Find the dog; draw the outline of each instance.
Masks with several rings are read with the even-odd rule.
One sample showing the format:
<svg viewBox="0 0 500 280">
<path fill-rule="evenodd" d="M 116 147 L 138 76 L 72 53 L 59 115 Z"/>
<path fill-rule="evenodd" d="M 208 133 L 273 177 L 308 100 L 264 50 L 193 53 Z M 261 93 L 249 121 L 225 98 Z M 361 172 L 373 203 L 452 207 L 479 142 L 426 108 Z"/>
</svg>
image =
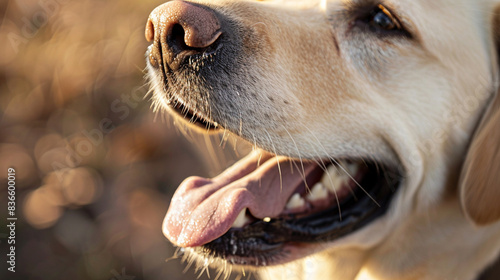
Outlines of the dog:
<svg viewBox="0 0 500 280">
<path fill-rule="evenodd" d="M 499 74 L 500 1 L 496 0 L 399 0 L 294 0 L 284 1 L 174 0 L 161 5 L 152 11 L 147 22 L 145 36 L 151 43 L 146 53 L 147 71 L 155 109 L 170 111 L 176 122 L 208 134 L 221 132 L 243 138 L 255 148 L 251 153 L 214 178 L 189 177 L 179 186 L 171 202 L 163 224 L 163 232 L 168 239 L 204 267 L 219 267 L 219 275 L 228 271 L 253 271 L 264 279 L 475 279 L 498 257 L 500 246 L 500 121 Z"/>
</svg>

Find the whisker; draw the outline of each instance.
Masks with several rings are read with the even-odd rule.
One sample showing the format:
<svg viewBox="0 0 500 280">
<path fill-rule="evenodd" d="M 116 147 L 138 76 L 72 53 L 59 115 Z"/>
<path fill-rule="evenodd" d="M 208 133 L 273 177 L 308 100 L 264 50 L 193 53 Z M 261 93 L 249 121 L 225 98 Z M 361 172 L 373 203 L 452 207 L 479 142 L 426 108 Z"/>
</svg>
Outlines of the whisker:
<svg viewBox="0 0 500 280">
<path fill-rule="evenodd" d="M 261 153 L 260 152 L 259 157 L 257 163 L 257 167 L 260 167 L 260 165 L 262 158 L 263 154 Z"/>
<path fill-rule="evenodd" d="M 242 272 L 242 276 L 245 277 L 246 275 L 245 269 L 243 268 L 241 268 Z"/>
<path fill-rule="evenodd" d="M 231 273 L 228 268 L 227 262 L 228 264 L 227 260 L 224 260 L 224 279 L 228 279 Z"/>
<path fill-rule="evenodd" d="M 263 154 L 261 151 L 259 154 L 259 157 L 257 161 L 257 168 L 260 167 L 261 162 L 263 155 Z M 258 149 L 257 146 L 255 136 L 256 135 L 252 134 L 252 138 L 253 138 L 255 151 Z M 259 187 L 263 186 L 262 185 L 262 179 L 259 175 L 258 181 L 259 179 Z"/>
<path fill-rule="evenodd" d="M 231 270 L 233 270 L 233 266 L 229 266 L 229 269 L 227 271 L 227 278 L 229 278 L 233 271 Z"/>
<path fill-rule="evenodd" d="M 187 263 L 187 264 L 184 270 L 183 271 L 184 274 L 190 269 L 195 261 L 194 257 L 189 257 Z"/>
<path fill-rule="evenodd" d="M 205 134 L 203 136 L 206 149 L 209 158 L 212 159 L 213 164 L 217 166 L 217 170 L 221 168 L 221 162 L 224 162 L 224 160 L 219 160 L 219 158 L 217 154 L 213 145 L 212 146 L 213 143 L 210 135 Z"/>
<path fill-rule="evenodd" d="M 329 180 L 331 180 L 331 177 L 330 177 L 327 169 L 326 166 L 321 158 L 322 158 L 315 148 L 315 153 L 321 161 L 321 164 L 320 164 L 315 160 L 313 161 L 317 162 L 320 167 L 324 172 L 328 174 Z M 334 193 L 337 204 L 337 207 L 339 211 L 339 219 L 342 220 L 342 211 L 339 198 L 337 193 L 335 189 L 334 192 Z M 322 147 L 326 154 L 326 149 L 324 148 L 319 140 L 309 129 L 310 128 L 305 127 L 314 138 L 318 144 Z M 333 186 L 333 182 L 331 182 L 332 184 Z"/>
<path fill-rule="evenodd" d="M 347 174 L 350 179 L 354 181 L 357 186 L 379 207 L 380 207 L 380 205 L 369 193 L 366 189 L 361 186 L 359 182 L 353 178 L 345 168 L 338 163 L 338 161 L 333 158 L 329 156 L 328 157 L 329 159 L 335 163 Z M 304 127 L 316 141 L 322 148 L 326 151 L 326 150 L 314 133 L 306 126 L 304 126 Z"/>
<path fill-rule="evenodd" d="M 272 139 L 267 131 L 265 131 L 267 135 L 271 145 L 273 148 L 274 155 L 276 159 L 279 173 L 280 183 L 280 190 L 283 190 L 283 180 L 282 175 L 281 168 L 278 155 L 273 142 Z"/>
<path fill-rule="evenodd" d="M 208 266 L 206 263 L 201 270 L 198 276 L 198 279 L 202 277 L 204 272 L 206 272 L 208 277 L 209 278 L 210 278 L 210 274 L 209 271 Z"/>
<path fill-rule="evenodd" d="M 223 132 L 220 143 L 219 142 L 219 146 L 223 149 L 225 148 L 225 145 L 227 141 L 226 142 L 226 137 L 227 129 L 225 128 L 224 127 Z"/>
<path fill-rule="evenodd" d="M 343 166 L 339 165 L 340 168 L 348 175 L 350 179 L 354 181 L 357 186 L 379 207 L 381 207 L 379 203 L 370 195 L 368 191 L 359 184 L 359 182 L 352 177 Z M 329 158 L 334 161 L 338 164 L 338 162 L 333 158 Z"/>
<path fill-rule="evenodd" d="M 325 172 L 327 174 L 328 180 L 329 180 L 331 185 L 332 185 L 335 197 L 337 203 L 337 207 L 339 211 L 339 218 L 342 222 L 342 213 L 340 205 L 340 201 L 338 196 L 337 191 L 334 185 L 331 177 L 327 169 Z"/>
<path fill-rule="evenodd" d="M 218 272 L 215 278 L 213 279 L 218 280 L 224 271 L 224 269 L 223 268 L 219 268 L 218 271 Z"/>
<path fill-rule="evenodd" d="M 296 150 L 297 150 L 297 155 L 298 155 L 301 166 L 302 171 L 301 175 L 307 190 L 309 187 L 306 181 L 305 171 L 302 157 L 299 150 L 295 140 L 294 139 L 288 130 L 284 125 L 283 127 L 284 129 L 287 133 L 292 141 L 294 145 Z M 299 172 L 300 174 L 300 169 Z"/>
<path fill-rule="evenodd" d="M 339 164 L 337 162 L 332 160 L 333 159 L 329 157 L 329 160 L 332 165 L 333 167 L 334 165 L 334 167 L 339 174 L 341 170 L 339 169 L 337 165 Z M 349 191 L 352 196 L 357 200 L 358 198 L 355 192 L 352 187 L 348 184 Z"/>
</svg>

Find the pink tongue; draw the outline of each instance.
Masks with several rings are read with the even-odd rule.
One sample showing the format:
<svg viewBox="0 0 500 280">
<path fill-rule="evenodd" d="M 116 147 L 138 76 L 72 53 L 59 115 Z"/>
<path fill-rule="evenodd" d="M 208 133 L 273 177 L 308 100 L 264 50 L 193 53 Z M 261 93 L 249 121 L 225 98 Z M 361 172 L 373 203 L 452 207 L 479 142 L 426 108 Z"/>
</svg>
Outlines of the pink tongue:
<svg viewBox="0 0 500 280">
<path fill-rule="evenodd" d="M 302 168 L 299 163 L 294 163 L 283 157 L 274 158 L 269 155 L 256 152 L 252 153 L 232 166 L 213 179 L 206 179 L 198 177 L 187 178 L 179 187 L 174 195 L 163 224 L 163 231 L 167 238 L 177 246 L 186 247 L 193 247 L 205 244 L 221 236 L 229 230 L 239 214 L 244 208 L 248 208 L 253 216 L 260 219 L 267 217 L 276 217 L 283 211 L 289 198 L 297 188 L 304 182 Z M 310 173 L 316 165 L 312 163 L 304 163 L 304 169 L 306 174 Z M 280 175 L 282 179 L 282 190 L 280 180 Z M 261 166 L 257 167 L 260 159 Z"/>
</svg>

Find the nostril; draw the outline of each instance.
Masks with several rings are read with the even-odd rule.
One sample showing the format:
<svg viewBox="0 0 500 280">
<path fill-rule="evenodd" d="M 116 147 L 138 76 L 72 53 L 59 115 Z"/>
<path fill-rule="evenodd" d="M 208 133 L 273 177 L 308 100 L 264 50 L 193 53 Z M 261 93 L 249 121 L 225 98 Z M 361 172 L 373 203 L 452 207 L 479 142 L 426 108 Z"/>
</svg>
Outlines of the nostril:
<svg viewBox="0 0 500 280">
<path fill-rule="evenodd" d="M 170 33 L 167 38 L 167 42 L 168 44 L 172 49 L 173 53 L 178 53 L 189 48 L 185 42 L 185 32 L 183 27 L 179 24 L 175 24 L 172 28 Z"/>
</svg>

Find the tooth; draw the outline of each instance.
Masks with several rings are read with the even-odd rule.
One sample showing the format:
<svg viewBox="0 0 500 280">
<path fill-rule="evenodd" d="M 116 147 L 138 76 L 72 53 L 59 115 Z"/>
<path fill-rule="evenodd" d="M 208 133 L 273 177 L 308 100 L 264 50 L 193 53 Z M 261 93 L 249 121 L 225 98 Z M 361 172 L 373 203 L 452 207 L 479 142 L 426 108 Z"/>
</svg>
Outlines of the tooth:
<svg viewBox="0 0 500 280">
<path fill-rule="evenodd" d="M 271 218 L 270 217 L 266 217 L 262 220 L 267 223 L 271 222 Z"/>
<path fill-rule="evenodd" d="M 295 193 L 290 199 L 287 204 L 286 207 L 286 209 L 293 209 L 300 208 L 304 206 L 306 202 L 305 201 L 301 196 L 299 193 Z"/>
<path fill-rule="evenodd" d="M 321 182 L 319 182 L 315 185 L 314 185 L 311 191 L 307 196 L 307 199 L 310 201 L 314 201 L 327 198 L 328 196 L 328 192 L 327 190 Z"/>
<path fill-rule="evenodd" d="M 233 222 L 232 228 L 241 228 L 247 224 L 250 220 L 246 213 L 247 208 L 244 208 L 238 215 L 234 223 Z"/>
<path fill-rule="evenodd" d="M 333 192 L 340 187 L 336 182 L 338 180 L 336 180 L 339 175 L 337 172 L 336 167 L 332 165 L 327 170 L 324 174 L 320 182 L 324 185 L 325 188 L 331 192 Z"/>
<path fill-rule="evenodd" d="M 342 188 L 344 183 L 348 178 L 344 175 L 339 174 L 339 172 L 338 167 L 331 165 L 327 170 L 323 176 L 321 180 L 321 182 L 324 186 L 329 192 L 334 194 L 338 192 Z"/>
<path fill-rule="evenodd" d="M 341 176 L 336 176 L 338 177 L 334 177 L 326 178 L 324 184 L 327 190 L 332 193 L 336 193 L 342 189 L 343 184 L 345 180 L 345 177 Z"/>
</svg>

